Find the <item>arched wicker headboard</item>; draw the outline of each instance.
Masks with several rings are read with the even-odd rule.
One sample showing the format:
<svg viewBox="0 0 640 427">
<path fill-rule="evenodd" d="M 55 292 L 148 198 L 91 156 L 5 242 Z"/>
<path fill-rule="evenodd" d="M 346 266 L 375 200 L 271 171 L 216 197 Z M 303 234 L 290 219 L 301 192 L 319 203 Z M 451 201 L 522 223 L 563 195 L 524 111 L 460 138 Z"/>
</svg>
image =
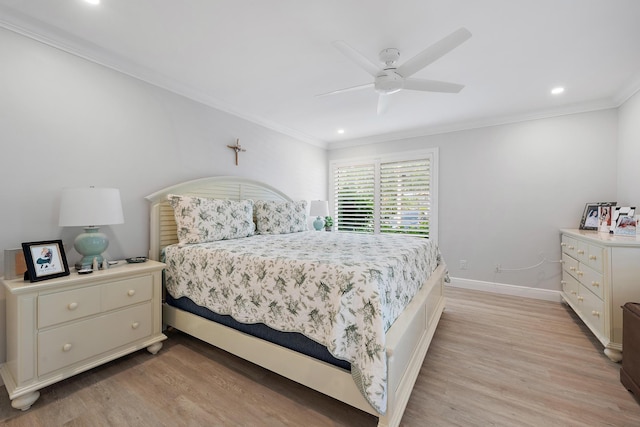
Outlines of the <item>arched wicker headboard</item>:
<svg viewBox="0 0 640 427">
<path fill-rule="evenodd" d="M 266 184 L 256 181 L 239 177 L 224 176 L 197 179 L 181 183 L 165 188 L 145 197 L 150 203 L 150 241 L 149 258 L 153 260 L 159 260 L 162 249 L 167 246 L 178 242 L 176 227 L 173 211 L 167 200 L 167 195 L 172 194 L 232 200 L 273 200 L 290 201 L 290 198 L 278 190 Z"/>
</svg>

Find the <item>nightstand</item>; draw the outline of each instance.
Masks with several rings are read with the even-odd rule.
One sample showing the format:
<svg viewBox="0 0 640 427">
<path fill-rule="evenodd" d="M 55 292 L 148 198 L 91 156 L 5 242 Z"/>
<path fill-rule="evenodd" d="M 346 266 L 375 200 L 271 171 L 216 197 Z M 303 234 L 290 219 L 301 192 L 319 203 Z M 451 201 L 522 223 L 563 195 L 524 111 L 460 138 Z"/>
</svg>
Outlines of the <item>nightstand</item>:
<svg viewBox="0 0 640 427">
<path fill-rule="evenodd" d="M 0 369 L 1 374 L 14 408 L 26 410 L 40 397 L 39 389 L 145 347 L 153 355 L 160 350 L 166 337 L 162 332 L 161 303 L 162 272 L 164 264 L 152 261 L 136 264 L 127 264 L 122 260 L 121 265 L 84 275 L 73 272 L 69 276 L 33 283 L 26 282 L 21 279 L 9 280 L 0 279 L 6 290 L 6 309 L 7 361 Z"/>
</svg>

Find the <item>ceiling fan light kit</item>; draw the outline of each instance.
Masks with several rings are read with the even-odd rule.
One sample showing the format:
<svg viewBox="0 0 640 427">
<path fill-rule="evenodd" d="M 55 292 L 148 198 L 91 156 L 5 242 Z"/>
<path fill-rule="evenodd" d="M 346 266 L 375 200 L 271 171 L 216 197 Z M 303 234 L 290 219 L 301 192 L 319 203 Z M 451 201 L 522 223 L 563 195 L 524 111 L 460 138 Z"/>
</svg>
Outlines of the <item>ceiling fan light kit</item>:
<svg viewBox="0 0 640 427">
<path fill-rule="evenodd" d="M 463 89 L 464 85 L 433 80 L 410 78 L 411 76 L 451 51 L 470 38 L 471 34 L 464 26 L 428 47 L 400 66 L 396 65 L 400 57 L 400 51 L 395 48 L 383 49 L 379 54 L 379 60 L 385 65 L 381 68 L 343 41 L 334 42 L 333 45 L 346 56 L 374 78 L 373 84 L 366 84 L 338 90 L 327 93 L 322 95 L 330 95 L 372 87 L 379 93 L 378 114 L 384 113 L 388 104 L 386 97 L 403 89 L 422 91 L 446 93 L 458 93 Z"/>
</svg>

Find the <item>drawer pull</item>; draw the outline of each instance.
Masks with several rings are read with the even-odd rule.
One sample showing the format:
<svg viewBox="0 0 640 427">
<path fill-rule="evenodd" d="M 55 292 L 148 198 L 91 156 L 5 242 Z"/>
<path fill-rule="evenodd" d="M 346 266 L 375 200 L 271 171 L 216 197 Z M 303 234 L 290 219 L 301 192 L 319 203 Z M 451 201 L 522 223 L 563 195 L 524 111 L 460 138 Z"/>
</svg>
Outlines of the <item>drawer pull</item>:
<svg viewBox="0 0 640 427">
<path fill-rule="evenodd" d="M 76 309 L 78 307 L 78 303 L 76 302 L 71 302 L 73 303 L 69 303 L 67 307 L 68 309 L 68 310 L 72 311 Z"/>
<path fill-rule="evenodd" d="M 593 287 L 599 287 L 599 282 L 593 281 L 592 284 Z"/>
<path fill-rule="evenodd" d="M 576 248 L 573 246 L 569 246 L 568 249 L 573 250 Z"/>
<path fill-rule="evenodd" d="M 575 291 L 571 291 L 571 294 L 575 295 L 578 293 Z"/>
<path fill-rule="evenodd" d="M 584 297 L 579 296 L 577 297 L 578 301 L 582 302 L 584 301 Z"/>
<path fill-rule="evenodd" d="M 133 329 L 137 329 L 139 326 L 139 322 L 134 322 L 131 324 L 131 328 Z"/>
<path fill-rule="evenodd" d="M 598 258 L 594 255 L 592 255 L 588 257 L 590 258 L 588 259 L 592 260 L 596 260 Z"/>
<path fill-rule="evenodd" d="M 563 242 L 561 243 L 561 247 L 563 247 L 567 246 L 567 244 Z"/>
<path fill-rule="evenodd" d="M 572 271 L 576 271 L 577 270 L 576 267 L 571 266 L 569 269 Z"/>
<path fill-rule="evenodd" d="M 70 351 L 72 348 L 72 344 L 68 343 L 66 344 L 64 344 L 62 348 L 63 351 L 66 352 Z"/>
<path fill-rule="evenodd" d="M 565 285 L 568 283 L 566 281 L 562 280 L 561 279 L 561 283 L 560 281 L 561 285 Z"/>
<path fill-rule="evenodd" d="M 134 291 L 136 290 L 131 289 L 133 290 L 129 290 L 127 293 L 127 295 L 131 297 L 132 296 L 134 296 L 136 292 Z"/>
<path fill-rule="evenodd" d="M 593 312 L 592 310 L 592 315 L 598 317 L 600 316 L 600 312 L 594 310 Z"/>
<path fill-rule="evenodd" d="M 576 272 L 578 276 L 580 276 L 584 275 L 584 272 L 582 271 L 577 270 L 579 271 Z"/>
<path fill-rule="evenodd" d="M 584 250 L 578 250 L 578 252 L 576 253 L 583 255 L 585 253 Z"/>
</svg>

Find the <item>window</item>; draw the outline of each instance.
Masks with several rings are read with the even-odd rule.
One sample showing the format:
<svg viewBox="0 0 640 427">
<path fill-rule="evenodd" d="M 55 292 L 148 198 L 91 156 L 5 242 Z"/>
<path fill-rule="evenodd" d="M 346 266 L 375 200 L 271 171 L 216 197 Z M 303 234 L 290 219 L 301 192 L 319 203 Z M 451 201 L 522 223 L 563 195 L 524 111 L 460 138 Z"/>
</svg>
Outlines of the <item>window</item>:
<svg viewBox="0 0 640 427">
<path fill-rule="evenodd" d="M 382 156 L 378 158 L 331 162 L 331 201 L 335 218 L 335 226 L 338 231 L 369 233 L 391 233 L 417 235 L 437 240 L 437 158 L 438 150 L 436 148 L 398 155 Z"/>
</svg>

